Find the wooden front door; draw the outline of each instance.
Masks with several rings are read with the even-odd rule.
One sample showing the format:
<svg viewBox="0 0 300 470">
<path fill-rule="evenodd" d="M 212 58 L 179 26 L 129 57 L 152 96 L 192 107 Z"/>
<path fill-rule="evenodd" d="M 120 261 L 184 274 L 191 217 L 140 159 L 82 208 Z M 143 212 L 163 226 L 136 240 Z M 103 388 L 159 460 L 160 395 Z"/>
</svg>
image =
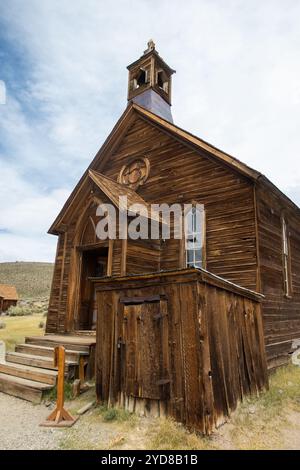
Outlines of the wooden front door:
<svg viewBox="0 0 300 470">
<path fill-rule="evenodd" d="M 159 399 L 168 398 L 169 392 L 169 362 L 168 339 L 168 319 L 167 314 L 166 301 L 160 301 L 148 302 L 146 301 L 139 304 L 124 305 L 123 318 L 123 343 L 121 357 L 121 389 L 128 396 L 152 399 Z"/>
</svg>

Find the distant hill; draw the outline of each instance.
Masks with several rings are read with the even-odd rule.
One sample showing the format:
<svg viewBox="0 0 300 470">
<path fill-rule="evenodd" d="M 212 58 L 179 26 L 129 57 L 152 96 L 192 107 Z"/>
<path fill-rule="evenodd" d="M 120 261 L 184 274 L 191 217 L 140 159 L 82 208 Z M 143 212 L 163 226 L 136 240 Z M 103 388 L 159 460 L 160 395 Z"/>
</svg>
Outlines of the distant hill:
<svg viewBox="0 0 300 470">
<path fill-rule="evenodd" d="M 49 297 L 52 279 L 53 269 L 53 263 L 27 262 L 11 262 L 9 263 L 0 263 L 0 283 L 12 284 L 16 286 L 20 299 L 40 299 Z"/>
</svg>

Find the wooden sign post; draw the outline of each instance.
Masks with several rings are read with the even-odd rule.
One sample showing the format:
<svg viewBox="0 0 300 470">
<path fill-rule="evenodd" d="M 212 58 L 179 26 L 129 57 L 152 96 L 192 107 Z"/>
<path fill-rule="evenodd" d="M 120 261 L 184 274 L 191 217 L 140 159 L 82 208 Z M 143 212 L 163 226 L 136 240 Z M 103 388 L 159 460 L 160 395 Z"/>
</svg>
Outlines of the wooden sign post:
<svg viewBox="0 0 300 470">
<path fill-rule="evenodd" d="M 78 418 L 74 418 L 69 412 L 65 410 L 64 405 L 64 390 L 65 368 L 65 348 L 62 346 L 56 346 L 54 352 L 54 367 L 58 367 L 57 393 L 57 401 L 55 410 L 51 413 L 44 423 L 41 423 L 41 426 L 64 427 L 69 427 L 73 425 Z"/>
</svg>

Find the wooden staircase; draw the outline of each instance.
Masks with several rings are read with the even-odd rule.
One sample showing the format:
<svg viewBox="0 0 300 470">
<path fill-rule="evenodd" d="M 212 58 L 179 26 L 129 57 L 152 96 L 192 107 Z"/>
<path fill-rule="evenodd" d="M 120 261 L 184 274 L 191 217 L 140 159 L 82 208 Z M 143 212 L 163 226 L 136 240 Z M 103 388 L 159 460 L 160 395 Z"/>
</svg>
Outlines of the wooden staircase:
<svg viewBox="0 0 300 470">
<path fill-rule="evenodd" d="M 95 348 L 96 340 L 94 336 L 47 335 L 40 337 L 25 337 L 25 343 L 17 345 L 14 352 L 6 352 L 5 362 L 0 363 L 0 392 L 6 393 L 35 403 L 40 403 L 44 395 L 56 385 L 57 375 L 57 370 L 53 364 L 54 350 L 55 346 L 62 345 L 66 348 L 66 378 L 71 381 L 79 377 L 79 363 L 84 360 L 85 378 L 91 378 L 94 376 Z"/>
</svg>

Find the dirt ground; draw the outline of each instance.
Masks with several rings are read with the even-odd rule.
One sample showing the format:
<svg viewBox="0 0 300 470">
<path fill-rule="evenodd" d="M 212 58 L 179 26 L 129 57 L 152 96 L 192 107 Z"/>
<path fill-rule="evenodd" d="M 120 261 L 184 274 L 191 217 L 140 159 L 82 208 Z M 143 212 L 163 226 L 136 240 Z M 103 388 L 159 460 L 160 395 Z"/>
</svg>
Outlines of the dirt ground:
<svg viewBox="0 0 300 470">
<path fill-rule="evenodd" d="M 123 422 L 104 422 L 101 418 L 98 409 L 94 409 L 81 416 L 72 428 L 47 428 L 39 426 L 53 410 L 53 405 L 46 407 L 45 404 L 35 405 L 20 399 L 0 393 L 0 427 L 1 431 L 0 450 L 16 449 L 20 450 L 61 449 L 102 449 L 117 448 L 128 449 L 145 448 L 144 436 L 152 424 L 151 420 L 146 419 L 127 419 Z M 88 395 L 78 400 L 66 404 L 66 408 L 76 415 L 76 411 L 93 398 Z"/>
<path fill-rule="evenodd" d="M 267 422 L 265 414 L 267 410 L 261 410 L 261 400 L 254 403 L 250 402 L 242 405 L 233 415 L 230 421 L 222 426 L 210 438 L 204 438 L 192 433 L 187 432 L 182 425 L 178 425 L 171 420 L 148 418 L 125 414 L 121 412 L 114 416 L 106 409 L 99 407 L 93 408 L 79 418 L 76 424 L 71 428 L 58 429 L 52 428 L 45 428 L 38 426 L 50 413 L 54 405 L 46 407 L 45 404 L 37 405 L 0 393 L 0 417 L 1 435 L 0 450 L 17 449 L 157 449 L 204 449 L 300 449 L 300 409 L 295 407 L 293 401 L 284 404 L 280 413 L 275 412 L 270 415 Z M 66 404 L 66 408 L 75 415 L 77 410 L 94 399 L 94 391 L 91 390 L 79 398 Z"/>
</svg>

